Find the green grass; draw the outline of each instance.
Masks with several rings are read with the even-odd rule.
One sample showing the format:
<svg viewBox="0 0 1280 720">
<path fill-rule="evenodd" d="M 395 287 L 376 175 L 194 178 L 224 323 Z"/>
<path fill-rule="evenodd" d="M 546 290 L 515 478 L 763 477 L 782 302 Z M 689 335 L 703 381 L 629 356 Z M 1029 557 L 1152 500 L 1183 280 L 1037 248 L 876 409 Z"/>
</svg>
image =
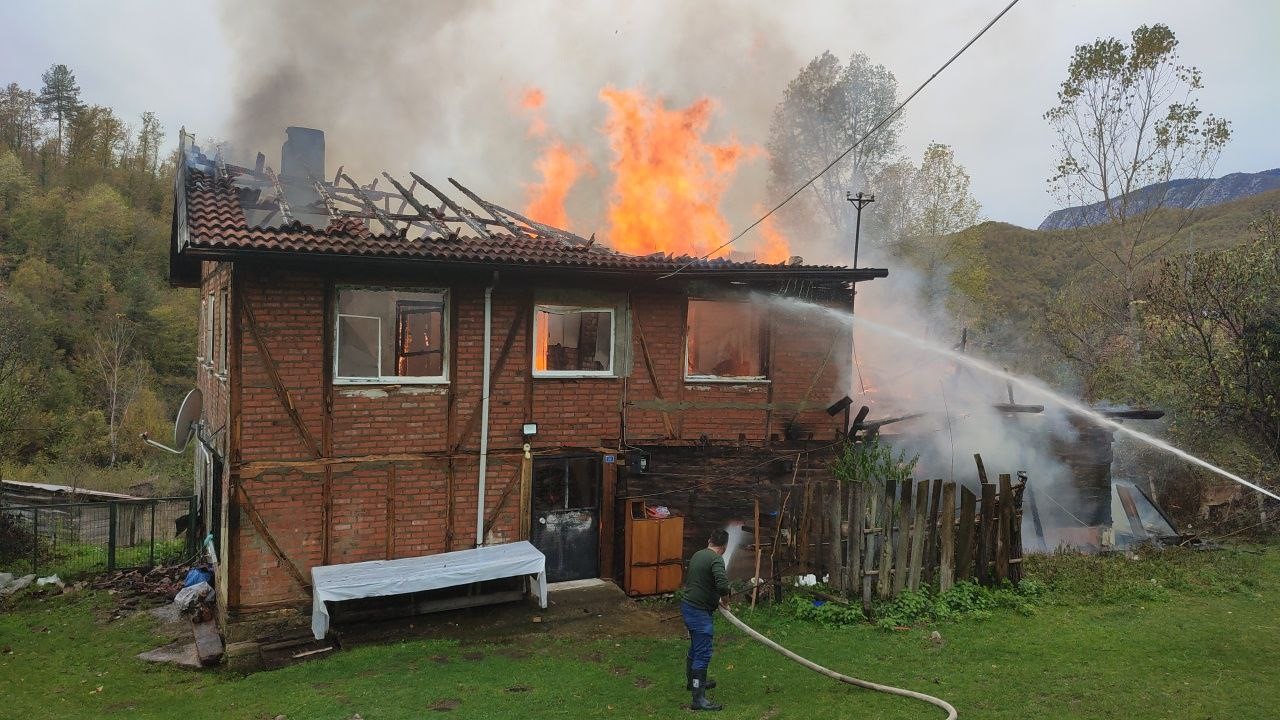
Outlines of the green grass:
<svg viewBox="0 0 1280 720">
<path fill-rule="evenodd" d="M 1138 560 L 1058 557 L 1036 562 L 1028 569 L 1046 588 L 1032 614 L 997 607 L 986 618 L 918 625 L 907 631 L 886 631 L 869 624 L 832 628 L 803 621 L 782 610 L 739 611 L 742 619 L 804 656 L 845 673 L 942 696 L 959 708 L 961 718 L 1203 718 L 1226 719 L 1275 718 L 1280 702 L 1280 550 L 1172 554 Z M 131 656 L 156 644 L 147 619 L 138 617 L 103 625 L 110 598 L 84 593 L 43 600 L 28 598 L 0 613 L 0 717 L 259 718 L 417 718 L 576 718 L 687 717 L 681 672 L 685 643 L 681 638 L 525 638 L 509 644 L 462 645 L 451 641 L 419 639 L 343 651 L 325 659 L 250 676 L 188 672 L 149 666 Z M 917 702 L 842 686 L 785 660 L 720 623 L 712 674 L 722 685 L 711 694 L 726 705 L 722 718 L 934 718 L 942 714 Z M 929 639 L 934 629 L 942 634 L 942 644 Z"/>
</svg>

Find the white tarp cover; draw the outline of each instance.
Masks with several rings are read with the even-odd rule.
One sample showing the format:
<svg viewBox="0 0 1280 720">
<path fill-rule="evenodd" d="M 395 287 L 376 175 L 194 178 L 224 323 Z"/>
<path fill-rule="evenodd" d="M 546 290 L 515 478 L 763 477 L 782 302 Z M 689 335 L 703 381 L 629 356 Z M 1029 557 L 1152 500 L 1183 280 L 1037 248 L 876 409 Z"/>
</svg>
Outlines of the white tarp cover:
<svg viewBox="0 0 1280 720">
<path fill-rule="evenodd" d="M 510 577 L 536 575 L 539 603 L 541 608 L 547 608 L 547 586 L 544 555 L 526 540 L 420 557 L 313 567 L 313 634 L 318 640 L 325 637 L 329 624 L 329 616 L 325 602 L 418 592 Z"/>
</svg>

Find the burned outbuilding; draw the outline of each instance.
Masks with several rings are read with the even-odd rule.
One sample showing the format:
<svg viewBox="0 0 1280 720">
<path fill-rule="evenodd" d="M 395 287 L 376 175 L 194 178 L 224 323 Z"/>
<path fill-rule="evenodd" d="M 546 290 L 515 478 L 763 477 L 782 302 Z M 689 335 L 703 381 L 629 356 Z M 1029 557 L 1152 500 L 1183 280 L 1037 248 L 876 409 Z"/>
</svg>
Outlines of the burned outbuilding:
<svg viewBox="0 0 1280 720">
<path fill-rule="evenodd" d="M 198 385 L 205 399 L 197 431 L 203 525 L 217 538 L 220 615 L 231 641 L 265 632 L 257 620 L 306 621 L 314 567 L 422 556 L 529 539 L 545 555 L 548 579 L 620 578 L 622 497 L 671 490 L 665 503 L 677 511 L 724 505 L 725 490 L 826 469 L 820 449 L 842 434 L 846 420 L 825 410 L 840 395 L 852 352 L 849 325 L 756 300 L 761 296 L 793 296 L 849 311 L 854 283 L 885 276 L 886 270 L 624 254 L 485 200 L 456 180 L 448 193 L 412 173 L 408 185 L 390 175 L 362 185 L 342 171 L 326 175 L 322 133 L 291 127 L 279 176 L 260 158 L 255 168 L 235 166 L 203 153 L 184 135 L 177 175 L 170 271 L 173 284 L 201 289 Z M 707 526 L 689 521 L 684 551 L 705 535 Z M 691 492 L 689 486 L 726 472 L 733 476 Z"/>
</svg>

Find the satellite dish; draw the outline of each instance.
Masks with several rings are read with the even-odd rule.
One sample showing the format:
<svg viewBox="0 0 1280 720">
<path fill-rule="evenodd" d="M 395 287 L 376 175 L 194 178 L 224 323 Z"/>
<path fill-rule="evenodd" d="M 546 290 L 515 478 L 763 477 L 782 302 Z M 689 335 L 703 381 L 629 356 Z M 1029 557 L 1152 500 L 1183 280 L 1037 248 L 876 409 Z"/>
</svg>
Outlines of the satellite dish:
<svg viewBox="0 0 1280 720">
<path fill-rule="evenodd" d="M 178 411 L 174 428 L 174 446 L 180 451 L 184 449 L 192 433 L 192 425 L 200 418 L 203 403 L 202 392 L 198 389 L 193 389 L 185 397 Z"/>
<path fill-rule="evenodd" d="M 143 433 L 141 437 L 148 445 L 176 454 L 181 454 L 185 449 L 193 432 L 193 425 L 198 421 L 202 411 L 203 401 L 202 392 L 198 389 L 193 389 L 186 396 L 181 404 L 176 417 L 174 431 L 173 447 L 169 447 L 150 439 L 147 433 Z"/>
</svg>

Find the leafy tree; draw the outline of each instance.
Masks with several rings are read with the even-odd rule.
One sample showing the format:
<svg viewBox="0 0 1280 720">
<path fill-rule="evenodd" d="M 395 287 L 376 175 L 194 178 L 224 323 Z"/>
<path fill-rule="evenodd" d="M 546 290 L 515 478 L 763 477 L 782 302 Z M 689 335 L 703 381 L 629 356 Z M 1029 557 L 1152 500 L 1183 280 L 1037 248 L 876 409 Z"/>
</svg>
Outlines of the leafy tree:
<svg viewBox="0 0 1280 720">
<path fill-rule="evenodd" d="M 42 76 L 43 85 L 37 101 L 45 117 L 55 119 L 58 126 L 57 145 L 60 154 L 64 148 L 64 127 L 81 111 L 80 89 L 71 70 L 65 64 L 54 64 Z"/>
<path fill-rule="evenodd" d="M 1134 348 L 1139 347 L 1137 305 L 1149 263 L 1173 238 L 1175 233 L 1151 234 L 1151 217 L 1165 205 L 1163 191 L 1138 192 L 1146 186 L 1181 178 L 1207 176 L 1231 134 L 1229 122 L 1201 111 L 1196 93 L 1203 88 L 1201 72 L 1193 66 L 1181 65 L 1175 33 L 1163 23 L 1134 29 L 1128 43 L 1114 38 L 1099 39 L 1076 48 L 1058 92 L 1057 103 L 1044 114 L 1057 134 L 1057 165 L 1048 183 L 1067 204 L 1103 203 L 1109 224 L 1118 229 L 1114 240 L 1105 240 L 1106 234 L 1082 234 L 1081 246 L 1093 260 L 1097 275 L 1112 279 L 1121 290 L 1122 312 L 1128 321 L 1116 330 L 1132 335 Z"/>
<path fill-rule="evenodd" d="M 828 51 L 811 61 L 789 84 L 771 120 L 768 148 L 770 159 L 769 192 L 779 198 L 786 195 L 827 165 L 835 155 L 859 140 L 897 104 L 897 81 L 892 73 L 863 54 L 855 52 L 844 66 Z M 853 217 L 846 199 L 846 191 L 859 189 L 897 151 L 902 122 L 900 115 L 862 144 L 780 212 L 784 224 L 793 231 L 814 238 L 826 238 L 834 249 L 845 245 L 853 235 Z"/>
<path fill-rule="evenodd" d="M 149 369 L 141 358 L 136 355 L 134 330 L 123 317 L 119 317 L 93 339 L 85 366 L 95 385 L 95 390 L 102 404 L 102 411 L 108 426 L 109 465 L 116 465 L 120 443 L 118 431 L 134 401 L 145 387 L 148 379 Z"/>
<path fill-rule="evenodd" d="M 1147 365 L 1168 400 L 1178 406 L 1183 417 L 1193 419 L 1199 432 L 1208 428 L 1227 435 L 1247 434 L 1268 451 L 1271 466 L 1280 456 L 1280 218 L 1270 211 L 1257 225 L 1258 239 L 1248 246 L 1228 250 L 1191 253 L 1166 260 L 1160 268 L 1150 294 L 1145 321 L 1150 342 Z"/>
<path fill-rule="evenodd" d="M 922 275 L 921 294 L 926 307 L 936 307 L 945 300 L 951 301 L 953 311 L 982 296 L 985 283 L 985 268 L 975 236 L 963 232 L 978 222 L 980 206 L 970 191 L 970 178 L 964 167 L 957 162 L 952 147 L 939 143 L 932 143 L 926 148 L 919 166 L 900 160 L 883 168 L 875 177 L 873 183 L 877 199 L 876 205 L 871 206 L 878 223 L 880 239 L 896 257 L 908 263 Z"/>
<path fill-rule="evenodd" d="M 0 92 L 0 141 L 19 157 L 36 151 L 42 139 L 41 122 L 42 108 L 36 93 L 21 88 L 15 83 L 11 83 Z"/>
<path fill-rule="evenodd" d="M 136 149 L 137 167 L 146 173 L 155 176 L 159 163 L 160 145 L 163 140 L 164 133 L 158 118 L 154 112 L 147 111 L 142 114 L 136 140 Z"/>
</svg>

